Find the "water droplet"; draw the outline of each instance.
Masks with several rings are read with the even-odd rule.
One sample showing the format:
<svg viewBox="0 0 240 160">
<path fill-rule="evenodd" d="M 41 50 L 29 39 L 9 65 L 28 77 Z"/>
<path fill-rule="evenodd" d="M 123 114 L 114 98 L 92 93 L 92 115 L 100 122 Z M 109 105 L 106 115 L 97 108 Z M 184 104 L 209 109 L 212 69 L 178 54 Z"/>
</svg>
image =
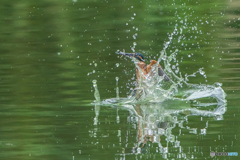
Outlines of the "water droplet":
<svg viewBox="0 0 240 160">
<path fill-rule="evenodd" d="M 177 67 L 175 71 L 176 74 L 180 73 L 179 72 L 179 68 Z"/>
<path fill-rule="evenodd" d="M 121 130 L 118 130 L 118 135 L 116 136 L 120 137 L 121 135 Z"/>
<path fill-rule="evenodd" d="M 222 85 L 222 83 L 219 83 L 218 82 L 214 83 L 214 86 L 217 87 L 221 87 Z"/>
<path fill-rule="evenodd" d="M 93 87 L 97 87 L 97 80 L 93 80 L 92 83 L 93 83 Z"/>
<path fill-rule="evenodd" d="M 93 70 L 92 73 L 95 73 L 95 70 Z"/>
<path fill-rule="evenodd" d="M 189 53 L 188 57 L 190 58 L 191 56 Z"/>
<path fill-rule="evenodd" d="M 138 34 L 136 32 L 133 36 L 133 39 L 137 39 L 136 38 Z"/>
<path fill-rule="evenodd" d="M 128 23 L 125 24 L 128 25 Z"/>
<path fill-rule="evenodd" d="M 138 147 L 137 149 L 137 153 L 141 153 L 141 148 Z"/>
<path fill-rule="evenodd" d="M 116 67 L 119 67 L 119 63 L 116 63 Z"/>
<path fill-rule="evenodd" d="M 97 67 L 97 63 L 94 63 L 94 66 Z"/>
<path fill-rule="evenodd" d="M 119 77 L 114 78 L 116 79 L 117 82 L 119 79 Z"/>
<path fill-rule="evenodd" d="M 56 54 L 61 55 L 61 53 L 59 52 Z"/>
<path fill-rule="evenodd" d="M 203 71 L 201 69 L 199 73 L 202 75 L 204 75 L 206 73 Z"/>
</svg>

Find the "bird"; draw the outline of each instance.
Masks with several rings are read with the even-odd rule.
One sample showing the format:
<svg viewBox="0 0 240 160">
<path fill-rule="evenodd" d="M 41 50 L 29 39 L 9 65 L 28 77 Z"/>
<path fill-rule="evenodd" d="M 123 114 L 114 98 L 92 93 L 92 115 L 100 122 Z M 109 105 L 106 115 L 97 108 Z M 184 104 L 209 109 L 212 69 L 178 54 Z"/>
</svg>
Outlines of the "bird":
<svg viewBox="0 0 240 160">
<path fill-rule="evenodd" d="M 145 80 L 145 76 L 149 74 L 150 73 L 153 66 L 153 65 L 157 64 L 157 61 L 155 60 L 151 60 L 150 64 L 148 65 L 145 64 L 144 56 L 140 53 L 131 53 L 120 52 L 116 53 L 119 54 L 123 56 L 132 57 L 136 58 L 137 62 L 138 61 L 137 65 L 139 66 L 137 68 L 136 66 L 136 71 L 137 81 L 139 85 L 140 79 L 142 76 Z M 158 64 L 158 76 L 163 76 L 163 80 L 165 81 L 169 81 L 170 79 L 162 68 L 160 64 Z M 140 68 L 142 72 L 142 74 L 140 73 L 138 68 Z"/>
</svg>

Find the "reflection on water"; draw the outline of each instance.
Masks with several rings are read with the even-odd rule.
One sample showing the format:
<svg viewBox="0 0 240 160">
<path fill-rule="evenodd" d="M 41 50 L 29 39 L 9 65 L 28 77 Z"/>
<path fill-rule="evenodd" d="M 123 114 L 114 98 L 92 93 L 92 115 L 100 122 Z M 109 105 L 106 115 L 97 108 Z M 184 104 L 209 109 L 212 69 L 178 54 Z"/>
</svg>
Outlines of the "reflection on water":
<svg viewBox="0 0 240 160">
<path fill-rule="evenodd" d="M 205 126 L 194 126 L 190 127 L 186 124 L 191 123 L 188 119 L 192 116 L 208 117 L 212 117 L 217 120 L 223 120 L 222 116 L 226 110 L 226 103 L 218 103 L 213 111 L 208 111 L 207 107 L 203 110 L 191 107 L 191 103 L 182 103 L 176 102 L 172 102 L 169 110 L 169 102 L 164 103 L 140 104 L 128 104 L 120 106 L 115 105 L 115 106 L 124 110 L 128 110 L 130 114 L 127 118 L 127 121 L 133 125 L 135 125 L 135 129 L 137 130 L 136 140 L 133 146 L 124 147 L 122 153 L 119 154 L 124 157 L 125 155 L 134 154 L 138 154 L 142 153 L 147 154 L 160 154 L 164 159 L 171 158 L 185 158 L 198 157 L 192 153 L 191 154 L 187 151 L 196 149 L 195 146 L 184 146 L 185 143 L 181 144 L 181 137 L 187 132 L 197 137 L 199 136 L 208 134 L 208 122 L 205 123 Z M 94 125 L 98 125 L 98 118 L 100 111 L 100 104 L 95 103 L 95 112 Z M 121 136 L 121 130 L 118 130 L 119 136 Z"/>
</svg>

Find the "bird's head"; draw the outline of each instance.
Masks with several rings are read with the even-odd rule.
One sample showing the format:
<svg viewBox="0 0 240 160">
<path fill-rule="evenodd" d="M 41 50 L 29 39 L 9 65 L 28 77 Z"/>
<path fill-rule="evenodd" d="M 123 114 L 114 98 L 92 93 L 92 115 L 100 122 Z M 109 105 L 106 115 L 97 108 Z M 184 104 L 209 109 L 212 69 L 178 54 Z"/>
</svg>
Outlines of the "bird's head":
<svg viewBox="0 0 240 160">
<path fill-rule="evenodd" d="M 137 60 L 142 61 L 144 61 L 144 56 L 140 53 L 135 53 L 134 56 Z"/>
</svg>

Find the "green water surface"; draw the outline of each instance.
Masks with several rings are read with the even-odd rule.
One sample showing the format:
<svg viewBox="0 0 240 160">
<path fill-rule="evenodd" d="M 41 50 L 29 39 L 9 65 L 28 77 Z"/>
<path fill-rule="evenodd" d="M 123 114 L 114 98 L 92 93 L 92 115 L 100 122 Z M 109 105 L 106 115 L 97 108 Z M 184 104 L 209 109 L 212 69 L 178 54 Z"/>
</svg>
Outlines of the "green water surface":
<svg viewBox="0 0 240 160">
<path fill-rule="evenodd" d="M 73 0 L 13 1 L 1 0 L 0 5 L 0 128 L 0 159 L 7 160 L 13 159 L 26 160 L 34 159 L 65 160 L 91 160 L 156 159 L 237 159 L 240 157 L 210 157 L 210 151 L 219 152 L 240 152 L 239 148 L 240 130 L 239 123 L 240 71 L 239 58 L 240 1 L 236 0 L 142 0 L 138 1 L 134 0 Z M 196 115 L 185 113 L 174 115 L 164 114 L 169 108 L 176 110 L 185 104 L 177 104 L 170 101 L 164 103 L 164 107 L 160 104 L 127 107 L 119 106 L 104 106 L 94 105 L 94 88 L 91 81 L 96 79 L 100 95 L 102 100 L 116 97 L 116 77 L 119 77 L 119 97 L 126 97 L 134 87 L 135 77 L 135 65 L 128 59 L 120 57 L 114 53 L 118 50 L 142 52 L 145 56 L 146 63 L 158 58 L 165 42 L 169 41 L 169 37 L 176 27 L 176 33 L 166 51 L 170 54 L 178 49 L 178 53 L 176 58 L 179 70 L 183 76 L 188 75 L 203 68 L 205 77 L 199 74 L 194 78 L 189 78 L 189 83 L 211 85 L 217 82 L 222 83 L 222 87 L 227 95 L 226 111 L 221 118 L 212 116 Z M 135 114 L 141 112 L 142 116 L 148 117 L 144 125 L 153 124 L 158 120 L 170 120 L 168 133 L 173 137 L 172 141 L 166 136 L 160 136 L 160 142 L 166 151 L 160 150 L 158 144 L 148 140 L 142 153 L 135 153 L 138 143 L 139 117 Z M 210 107 L 200 108 L 200 110 L 215 110 Z M 187 103 L 186 108 L 194 108 Z M 150 115 L 154 114 L 155 118 L 151 119 Z"/>
</svg>

